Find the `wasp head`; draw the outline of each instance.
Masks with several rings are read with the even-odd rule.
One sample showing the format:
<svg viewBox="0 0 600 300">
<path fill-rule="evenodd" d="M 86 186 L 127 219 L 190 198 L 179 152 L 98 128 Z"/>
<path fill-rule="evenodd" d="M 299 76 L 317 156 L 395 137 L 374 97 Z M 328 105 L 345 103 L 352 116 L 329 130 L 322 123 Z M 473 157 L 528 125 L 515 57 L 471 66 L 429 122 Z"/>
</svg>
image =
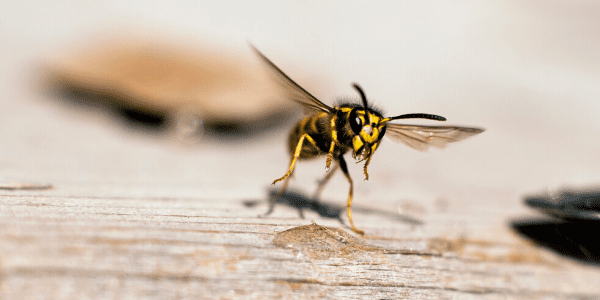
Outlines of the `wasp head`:
<svg viewBox="0 0 600 300">
<path fill-rule="evenodd" d="M 358 91 L 362 98 L 363 106 L 354 107 L 349 114 L 349 120 L 350 126 L 355 135 L 352 139 L 353 157 L 360 162 L 368 158 L 372 155 L 379 145 L 379 142 L 385 134 L 386 125 L 386 121 L 381 114 L 368 107 L 366 96 L 360 87 L 356 84 L 353 84 L 354 88 Z"/>
<path fill-rule="evenodd" d="M 435 120 L 440 121 L 445 121 L 445 118 L 437 115 L 419 113 L 405 114 L 393 117 L 384 118 L 380 113 L 368 107 L 367 100 L 365 94 L 357 83 L 352 86 L 358 91 L 361 96 L 363 107 L 357 106 L 350 111 L 349 118 L 350 126 L 355 135 L 352 139 L 353 157 L 360 162 L 371 157 L 371 156 L 377 148 L 386 131 L 387 122 L 400 119 L 411 119 L 418 118 Z"/>
</svg>

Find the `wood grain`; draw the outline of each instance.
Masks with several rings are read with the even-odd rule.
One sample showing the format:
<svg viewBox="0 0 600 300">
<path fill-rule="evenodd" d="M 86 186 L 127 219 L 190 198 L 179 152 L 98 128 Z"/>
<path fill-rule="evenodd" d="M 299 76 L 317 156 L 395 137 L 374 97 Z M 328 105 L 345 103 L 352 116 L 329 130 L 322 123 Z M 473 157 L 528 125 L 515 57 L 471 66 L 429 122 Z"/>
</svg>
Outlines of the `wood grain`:
<svg viewBox="0 0 600 300">
<path fill-rule="evenodd" d="M 3 191 L 0 197 L 0 214 L 1 292 L 4 299 L 31 299 L 41 297 L 48 299 L 179 299 L 214 298 L 218 299 L 273 298 L 385 298 L 437 299 L 444 298 L 526 299 L 586 299 L 599 297 L 592 284 L 598 281 L 598 270 L 553 257 L 526 243 L 504 244 L 491 241 L 387 238 L 369 235 L 357 240 L 366 245 L 375 245 L 386 252 L 367 247 L 346 248 L 322 246 L 323 236 L 315 235 L 314 245 L 307 239 L 303 248 L 289 249 L 276 246 L 272 241 L 279 232 L 308 223 L 305 219 L 281 217 L 276 214 L 269 217 L 258 217 L 265 204 L 250 209 L 237 199 L 217 201 L 199 198 L 70 197 L 46 195 L 43 191 L 13 194 Z M 317 249 L 328 255 L 309 255 Z"/>
</svg>

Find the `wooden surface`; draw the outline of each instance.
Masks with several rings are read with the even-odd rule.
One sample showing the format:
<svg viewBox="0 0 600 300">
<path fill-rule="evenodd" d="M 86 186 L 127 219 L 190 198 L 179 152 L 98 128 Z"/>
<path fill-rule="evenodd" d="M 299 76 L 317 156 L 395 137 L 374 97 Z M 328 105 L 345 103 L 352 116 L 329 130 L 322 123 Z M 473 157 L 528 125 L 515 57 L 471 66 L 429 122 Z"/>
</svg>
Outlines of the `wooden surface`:
<svg viewBox="0 0 600 300">
<path fill-rule="evenodd" d="M 518 299 L 587 299 L 599 297 L 597 286 L 599 269 L 577 264 L 520 241 L 508 243 L 493 240 L 447 239 L 422 233 L 401 224 L 395 224 L 397 233 L 381 235 L 371 234 L 391 225 L 379 227 L 375 221 L 370 222 L 358 211 L 356 215 L 361 224 L 368 223 L 367 236 L 338 246 L 325 243 L 330 237 L 315 235 L 310 239 L 291 239 L 287 248 L 276 246 L 273 241 L 281 231 L 309 223 L 307 219 L 298 219 L 293 212 L 284 210 L 267 218 L 256 217 L 264 207 L 248 209 L 239 198 L 213 199 L 198 197 L 137 197 L 58 195 L 54 192 L 3 192 L 1 198 L 1 291 L 3 299 L 182 299 L 209 298 L 223 299 L 270 298 L 393 298 L 430 299 L 453 298 Z M 317 222 L 348 230 L 335 222 L 315 218 Z M 356 242 L 380 247 L 354 247 Z M 94 194 L 93 187 L 87 194 Z"/>
<path fill-rule="evenodd" d="M 399 187 L 385 179 L 385 164 L 373 163 L 370 183 L 358 181 L 354 221 L 367 235 L 351 238 L 342 204 L 346 187 L 343 178 L 336 176 L 318 206 L 304 204 L 302 219 L 297 208 L 278 202 L 269 216 L 262 216 L 268 209 L 269 181 L 285 170 L 284 132 L 272 132 L 274 140 L 247 138 L 225 144 L 210 140 L 191 146 L 173 140 L 168 136 L 154 136 L 144 131 L 128 131 L 99 112 L 66 109 L 51 102 L 28 103 L 27 113 L 15 113 L 4 119 L 23 130 L 2 132 L 5 145 L 2 149 L 4 189 L 0 190 L 0 294 L 2 299 L 268 299 L 371 298 L 448 299 L 599 299 L 600 269 L 559 256 L 553 252 L 533 245 L 517 236 L 510 227 L 511 219 L 536 216 L 518 203 L 522 200 L 509 193 L 464 187 L 446 188 L 431 174 L 436 197 L 396 197 Z M 310 191 L 322 171 L 321 161 L 300 163 L 292 189 Z M 326 235 L 301 230 L 312 222 L 346 231 L 347 236 L 331 228 Z M 383 151 L 377 159 L 384 161 L 391 156 Z M 394 151 L 400 146 L 388 142 L 385 146 Z M 299 206 L 308 199 L 297 196 Z M 360 175 L 360 167 L 350 172 Z"/>
</svg>

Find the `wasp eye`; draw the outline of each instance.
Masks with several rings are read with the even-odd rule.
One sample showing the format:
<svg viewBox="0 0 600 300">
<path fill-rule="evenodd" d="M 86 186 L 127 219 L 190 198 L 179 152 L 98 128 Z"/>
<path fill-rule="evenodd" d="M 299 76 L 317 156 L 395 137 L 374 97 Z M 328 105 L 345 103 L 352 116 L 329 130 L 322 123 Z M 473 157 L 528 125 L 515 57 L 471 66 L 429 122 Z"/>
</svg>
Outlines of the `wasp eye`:
<svg viewBox="0 0 600 300">
<path fill-rule="evenodd" d="M 380 131 L 379 136 L 380 139 L 383 138 L 383 137 L 385 134 L 387 126 L 383 125 L 385 126 L 380 127 Z"/>
<path fill-rule="evenodd" d="M 349 122 L 352 130 L 355 134 L 359 134 L 363 126 L 361 118 L 356 114 L 357 109 L 356 108 L 352 110 L 349 116 Z"/>
</svg>

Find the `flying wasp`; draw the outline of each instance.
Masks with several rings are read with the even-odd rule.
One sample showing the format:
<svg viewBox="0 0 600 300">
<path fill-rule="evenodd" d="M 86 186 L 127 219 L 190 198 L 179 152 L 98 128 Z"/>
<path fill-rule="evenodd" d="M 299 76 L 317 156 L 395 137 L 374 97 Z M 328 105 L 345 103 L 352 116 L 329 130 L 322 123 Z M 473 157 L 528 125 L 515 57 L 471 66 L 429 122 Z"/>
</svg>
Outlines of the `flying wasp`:
<svg viewBox="0 0 600 300">
<path fill-rule="evenodd" d="M 431 146 L 443 148 L 449 143 L 459 141 L 484 131 L 484 129 L 452 126 L 427 126 L 389 123 L 394 120 L 405 119 L 428 119 L 438 121 L 447 121 L 444 117 L 436 115 L 420 113 L 405 114 L 392 117 L 385 117 L 376 109 L 369 105 L 366 95 L 358 84 L 352 84 L 361 97 L 361 103 L 342 103 L 336 106 L 332 107 L 320 101 L 290 78 L 258 50 L 252 46 L 257 55 L 266 63 L 276 76 L 279 82 L 285 89 L 290 99 L 313 111 L 312 115 L 301 120 L 292 130 L 288 140 L 289 151 L 292 156 L 289 169 L 284 176 L 273 181 L 273 184 L 285 180 L 281 193 L 285 191 L 289 182 L 288 178 L 292 173 L 297 160 L 314 158 L 326 154 L 326 164 L 325 168 L 328 173 L 320 182 L 317 191 L 317 196 L 339 166 L 350 184 L 347 202 L 347 210 L 350 224 L 353 231 L 360 234 L 365 234 L 362 230 L 357 229 L 353 223 L 351 206 L 353 197 L 353 183 L 343 155 L 350 150 L 357 163 L 364 162 L 363 170 L 365 177 L 365 181 L 369 179 L 367 168 L 373 155 L 381 143 L 382 138 L 386 135 L 393 140 L 398 141 L 420 151 L 426 150 Z M 331 170 L 331 164 L 336 163 Z"/>
</svg>

